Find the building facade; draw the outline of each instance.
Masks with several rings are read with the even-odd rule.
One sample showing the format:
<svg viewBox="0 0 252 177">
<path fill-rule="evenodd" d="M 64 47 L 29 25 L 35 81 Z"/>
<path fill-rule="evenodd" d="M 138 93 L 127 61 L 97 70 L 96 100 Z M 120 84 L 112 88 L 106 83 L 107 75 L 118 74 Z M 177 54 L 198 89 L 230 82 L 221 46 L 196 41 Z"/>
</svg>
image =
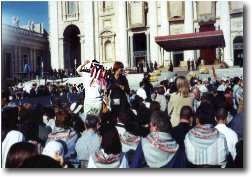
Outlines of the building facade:
<svg viewBox="0 0 252 177">
<path fill-rule="evenodd" d="M 112 65 L 114 61 L 122 61 L 126 67 L 135 67 L 140 60 L 144 60 L 145 64 L 156 61 L 159 65 L 167 65 L 171 62 L 176 66 L 180 65 L 181 61 L 200 57 L 204 59 L 206 64 L 213 64 L 216 58 L 226 62 L 229 66 L 238 65 L 243 58 L 243 3 L 236 1 L 229 2 L 227 1 L 150 1 L 146 2 L 142 1 L 57 1 L 49 1 L 49 38 L 51 58 L 51 67 L 57 69 L 75 68 L 85 59 L 95 59 L 107 65 Z M 222 30 L 224 35 L 225 43 L 225 47 L 183 51 L 169 52 L 164 51 L 155 41 L 155 36 L 163 36 L 188 33 L 194 33 L 215 30 Z"/>
<path fill-rule="evenodd" d="M 49 49 L 48 34 L 45 32 L 42 24 L 34 24 L 32 28 L 28 29 L 27 30 L 27 26 L 20 27 L 16 25 L 10 25 L 2 24 L 2 37 L 1 60 L 1 81 L 2 87 L 6 86 L 9 84 L 16 84 L 19 79 L 26 80 L 34 79 L 37 75 L 41 75 L 43 72 L 43 68 L 50 68 L 50 58 Z"/>
</svg>

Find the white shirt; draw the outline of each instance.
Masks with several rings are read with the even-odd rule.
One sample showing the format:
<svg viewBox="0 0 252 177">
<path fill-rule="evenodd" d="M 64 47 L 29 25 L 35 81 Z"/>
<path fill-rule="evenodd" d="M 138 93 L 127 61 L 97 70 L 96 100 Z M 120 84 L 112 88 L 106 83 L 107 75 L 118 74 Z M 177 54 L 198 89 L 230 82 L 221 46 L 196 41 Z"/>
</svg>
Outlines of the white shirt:
<svg viewBox="0 0 252 177">
<path fill-rule="evenodd" d="M 90 77 L 90 73 L 82 72 L 82 78 L 85 90 L 85 102 L 87 102 L 92 101 L 90 102 L 97 101 L 102 101 L 102 97 L 101 95 L 102 91 L 102 87 L 100 81 L 96 79 L 95 78 L 91 84 L 92 78 Z"/>
<path fill-rule="evenodd" d="M 138 89 L 136 94 L 141 97 L 145 100 L 147 97 L 147 96 L 145 91 L 142 87 Z"/>
<path fill-rule="evenodd" d="M 167 101 L 164 95 L 157 94 L 157 96 L 155 100 L 156 101 L 160 103 L 160 109 L 161 111 L 165 111 L 165 110 L 167 106 Z"/>
<path fill-rule="evenodd" d="M 236 133 L 231 129 L 229 128 L 224 124 L 218 124 L 214 127 L 220 132 L 225 135 L 227 142 L 228 149 L 231 154 L 233 158 L 234 160 L 236 155 L 236 150 L 235 146 L 238 141 L 238 137 Z"/>
</svg>

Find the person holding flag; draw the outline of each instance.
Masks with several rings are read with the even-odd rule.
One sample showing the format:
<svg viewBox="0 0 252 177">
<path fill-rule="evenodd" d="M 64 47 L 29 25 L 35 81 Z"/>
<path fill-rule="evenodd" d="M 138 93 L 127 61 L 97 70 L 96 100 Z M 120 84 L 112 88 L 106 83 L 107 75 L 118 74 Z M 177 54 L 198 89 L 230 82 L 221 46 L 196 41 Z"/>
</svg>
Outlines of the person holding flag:
<svg viewBox="0 0 252 177">
<path fill-rule="evenodd" d="M 84 111 L 85 117 L 81 119 L 85 119 L 86 115 L 89 114 L 96 115 L 94 116 L 100 117 L 100 116 L 102 109 L 102 90 L 106 87 L 106 83 L 104 82 L 103 75 L 103 65 L 99 64 L 99 62 L 95 60 L 92 61 L 90 67 L 91 72 L 90 73 L 86 72 L 83 72 L 84 67 L 91 62 L 88 60 L 84 60 L 82 64 L 76 69 L 76 71 L 82 78 L 83 83 L 85 90 L 84 109 Z"/>
</svg>

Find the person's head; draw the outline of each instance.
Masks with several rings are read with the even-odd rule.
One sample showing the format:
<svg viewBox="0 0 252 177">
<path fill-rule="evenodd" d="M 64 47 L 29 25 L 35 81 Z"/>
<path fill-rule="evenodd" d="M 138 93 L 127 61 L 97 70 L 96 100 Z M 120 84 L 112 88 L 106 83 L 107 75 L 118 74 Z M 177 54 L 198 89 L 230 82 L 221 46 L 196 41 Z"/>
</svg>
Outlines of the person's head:
<svg viewBox="0 0 252 177">
<path fill-rule="evenodd" d="M 235 84 L 239 84 L 240 82 L 240 78 L 238 77 L 234 77 L 233 80 L 234 85 Z"/>
<path fill-rule="evenodd" d="M 56 160 L 62 165 L 64 164 L 64 159 L 63 161 L 64 152 L 65 154 L 64 148 L 61 142 L 56 141 L 52 141 L 48 143 L 47 143 L 42 153 L 44 155 L 46 155 Z"/>
<path fill-rule="evenodd" d="M 196 100 L 200 100 L 200 93 L 199 88 L 195 86 L 195 87 L 192 88 L 192 92 L 194 95 Z"/>
<path fill-rule="evenodd" d="M 85 124 L 86 129 L 92 129 L 96 130 L 100 121 L 99 118 L 93 115 L 88 114 L 86 117 L 84 124 Z"/>
<path fill-rule="evenodd" d="M 119 123 L 126 124 L 128 122 L 129 118 L 129 114 L 125 111 L 120 111 L 118 117 L 117 116 L 117 120 Z"/>
<path fill-rule="evenodd" d="M 22 165 L 21 164 L 20 168 L 62 168 L 62 167 L 59 162 L 52 158 L 46 155 L 35 155 L 37 156 L 33 156 L 25 160 L 24 161 Z"/>
<path fill-rule="evenodd" d="M 124 66 L 122 62 L 116 61 L 113 66 L 113 73 L 115 74 L 119 74 L 120 76 L 123 72 L 123 70 Z"/>
<path fill-rule="evenodd" d="M 56 111 L 56 119 L 55 123 L 56 127 L 67 128 L 69 128 L 71 124 L 71 115 L 68 111 L 64 109 L 60 109 L 57 113 Z"/>
<path fill-rule="evenodd" d="M 119 136 L 117 129 L 114 126 L 110 125 L 104 125 L 106 126 L 102 126 L 99 130 L 101 137 L 101 147 L 107 155 L 108 154 L 114 154 L 114 155 L 118 154 L 122 152 L 122 147 Z"/>
<path fill-rule="evenodd" d="M 162 86 L 162 85 L 157 88 L 157 93 L 160 95 L 164 95 L 165 91 L 164 86 Z"/>
<path fill-rule="evenodd" d="M 218 123 L 227 123 L 224 121 L 226 121 L 228 114 L 227 108 L 223 106 L 222 107 L 218 107 L 216 111 L 215 112 L 215 119 L 217 122 Z"/>
<path fill-rule="evenodd" d="M 180 115 L 180 121 L 183 120 L 184 122 L 188 122 L 189 123 L 191 121 L 192 117 L 192 108 L 188 106 L 184 106 L 181 108 Z"/>
<path fill-rule="evenodd" d="M 38 154 L 37 148 L 36 145 L 33 144 L 28 142 L 20 142 L 13 144 L 10 148 L 7 157 L 5 167 L 8 168 L 17 168 L 21 166 L 25 160 L 29 158 Z"/>
<path fill-rule="evenodd" d="M 150 104 L 150 108 L 153 112 L 156 111 L 160 111 L 160 107 L 161 107 L 159 102 L 155 101 L 152 101 Z"/>
<path fill-rule="evenodd" d="M 214 113 L 212 108 L 210 104 L 206 102 L 202 103 L 201 104 L 198 108 L 196 112 L 196 116 L 198 123 L 202 124 L 200 125 L 209 124 L 214 124 Z"/>
<path fill-rule="evenodd" d="M 144 83 L 141 81 L 139 84 L 140 89 L 141 88 L 144 87 Z"/>
<path fill-rule="evenodd" d="M 226 99 L 229 99 L 233 97 L 233 90 L 229 87 L 227 87 L 224 92 L 224 95 Z"/>
<path fill-rule="evenodd" d="M 171 128 L 172 127 L 170 121 L 170 120 L 167 114 L 161 111 L 156 111 L 151 115 L 150 120 L 150 131 L 153 132 L 168 132 Z"/>
<path fill-rule="evenodd" d="M 190 93 L 188 80 L 183 76 L 179 76 L 178 78 L 177 76 L 176 83 L 177 91 L 180 95 L 184 97 L 188 97 Z"/>
</svg>

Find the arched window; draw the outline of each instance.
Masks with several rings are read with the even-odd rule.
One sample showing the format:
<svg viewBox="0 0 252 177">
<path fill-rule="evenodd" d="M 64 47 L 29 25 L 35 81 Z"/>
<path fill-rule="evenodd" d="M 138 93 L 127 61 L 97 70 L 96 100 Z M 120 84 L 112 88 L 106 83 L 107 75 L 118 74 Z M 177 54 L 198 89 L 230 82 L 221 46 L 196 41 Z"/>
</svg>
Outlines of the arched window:
<svg viewBox="0 0 252 177">
<path fill-rule="evenodd" d="M 77 6 L 76 2 L 72 1 L 68 1 L 67 4 L 67 8 L 68 6 L 67 12 L 68 14 L 72 14 L 77 13 Z"/>
<path fill-rule="evenodd" d="M 108 62 L 112 61 L 113 59 L 113 52 L 112 45 L 111 41 L 106 41 L 105 46 L 105 61 Z"/>
</svg>

